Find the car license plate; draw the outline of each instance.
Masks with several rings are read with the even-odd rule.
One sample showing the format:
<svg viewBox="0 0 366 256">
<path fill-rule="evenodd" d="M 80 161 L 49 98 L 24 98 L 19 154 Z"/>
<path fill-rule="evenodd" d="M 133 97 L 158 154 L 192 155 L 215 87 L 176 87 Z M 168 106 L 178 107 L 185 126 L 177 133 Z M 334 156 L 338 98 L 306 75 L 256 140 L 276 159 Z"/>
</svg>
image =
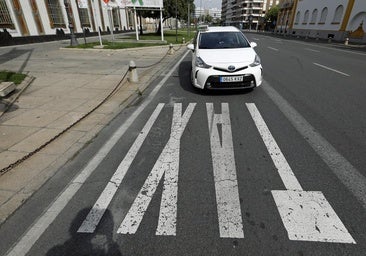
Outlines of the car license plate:
<svg viewBox="0 0 366 256">
<path fill-rule="evenodd" d="M 220 81 L 221 83 L 234 82 L 242 82 L 243 80 L 243 76 L 223 76 L 225 77 L 220 77 Z"/>
</svg>

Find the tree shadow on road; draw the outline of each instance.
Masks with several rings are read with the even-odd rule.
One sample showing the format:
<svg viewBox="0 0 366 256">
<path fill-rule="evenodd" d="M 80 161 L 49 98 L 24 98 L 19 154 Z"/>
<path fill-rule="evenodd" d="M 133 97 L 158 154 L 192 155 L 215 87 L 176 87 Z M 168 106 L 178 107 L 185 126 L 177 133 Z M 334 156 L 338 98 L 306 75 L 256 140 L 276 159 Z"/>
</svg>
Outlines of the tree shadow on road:
<svg viewBox="0 0 366 256">
<path fill-rule="evenodd" d="M 102 256 L 112 255 L 115 256 L 122 256 L 122 253 L 120 252 L 118 244 L 114 241 L 113 236 L 113 230 L 114 224 L 113 217 L 110 211 L 108 210 L 105 211 L 103 219 L 103 227 L 98 228 L 94 233 L 78 233 L 77 231 L 88 213 L 90 209 L 82 209 L 77 215 L 73 221 L 70 227 L 69 232 L 72 237 L 64 243 L 56 246 L 50 249 L 46 255 L 49 256 L 87 256 L 85 255 Z"/>
<path fill-rule="evenodd" d="M 16 71 L 20 73 L 24 73 L 23 72 L 28 63 L 30 58 L 33 53 L 34 49 L 19 49 L 15 47 L 8 52 L 0 55 L 0 65 L 7 62 L 17 58 L 25 54 L 29 54 L 28 55 L 18 70 L 14 70 L 12 71 Z"/>
</svg>

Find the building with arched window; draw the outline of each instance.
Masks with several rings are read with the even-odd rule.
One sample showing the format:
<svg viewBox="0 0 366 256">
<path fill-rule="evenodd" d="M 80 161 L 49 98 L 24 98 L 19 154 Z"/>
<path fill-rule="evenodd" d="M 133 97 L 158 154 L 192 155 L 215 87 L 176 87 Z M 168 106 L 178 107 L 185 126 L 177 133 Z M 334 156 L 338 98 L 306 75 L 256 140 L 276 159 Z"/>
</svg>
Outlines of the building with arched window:
<svg viewBox="0 0 366 256">
<path fill-rule="evenodd" d="M 35 36 L 65 34 L 70 33 L 69 22 L 73 24 L 75 33 L 83 33 L 84 29 L 91 32 L 99 31 L 120 30 L 128 29 L 130 27 L 132 15 L 127 9 L 110 8 L 105 4 L 103 0 L 0 0 L 0 32 L 3 37 L 5 33 L 10 37 L 14 37 Z M 70 15 L 68 19 L 67 9 Z"/>
<path fill-rule="evenodd" d="M 328 38 L 330 37 L 341 41 L 348 38 L 352 41 L 366 43 L 366 0 L 301 0 L 282 0 L 280 4 L 280 11 L 278 19 L 277 31 L 284 33 L 300 36 L 318 38 Z M 284 27 L 286 23 L 286 30 L 280 29 Z M 281 20 L 286 20 L 286 22 L 281 22 Z"/>
</svg>

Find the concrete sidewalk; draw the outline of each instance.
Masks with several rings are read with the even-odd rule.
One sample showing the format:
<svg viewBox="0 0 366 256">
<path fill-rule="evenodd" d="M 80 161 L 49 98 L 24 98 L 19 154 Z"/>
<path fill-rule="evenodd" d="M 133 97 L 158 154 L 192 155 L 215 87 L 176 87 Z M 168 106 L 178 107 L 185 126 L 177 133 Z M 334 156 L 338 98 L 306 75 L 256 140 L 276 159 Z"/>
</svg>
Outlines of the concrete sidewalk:
<svg viewBox="0 0 366 256">
<path fill-rule="evenodd" d="M 0 48 L 0 70 L 20 71 L 34 78 L 21 86 L 26 88 L 19 96 L 14 103 L 0 118 L 0 170 L 31 153 L 52 139 L 88 113 L 103 101 L 121 81 L 122 77 L 128 70 L 129 61 L 133 59 L 138 67 L 153 65 L 164 57 L 161 63 L 148 68 L 138 69 L 139 83 L 130 83 L 125 80 L 116 92 L 104 103 L 92 113 L 41 150 L 18 165 L 0 174 L 0 224 L 28 198 L 45 182 L 56 173 L 58 169 L 70 159 L 125 107 L 140 95 L 154 78 L 173 64 L 187 50 L 184 45 L 178 49 L 171 55 L 167 55 L 169 47 L 163 46 L 118 50 L 80 50 L 60 48 L 51 44 L 19 46 Z"/>
</svg>

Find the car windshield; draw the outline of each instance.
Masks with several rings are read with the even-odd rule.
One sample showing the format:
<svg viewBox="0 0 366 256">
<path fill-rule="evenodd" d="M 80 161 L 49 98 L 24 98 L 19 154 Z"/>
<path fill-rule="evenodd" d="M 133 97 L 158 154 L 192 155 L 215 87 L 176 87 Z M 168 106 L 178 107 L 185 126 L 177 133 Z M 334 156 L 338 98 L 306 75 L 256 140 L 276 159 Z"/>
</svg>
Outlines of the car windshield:
<svg viewBox="0 0 366 256">
<path fill-rule="evenodd" d="M 209 32 L 207 33 L 201 33 L 199 43 L 199 48 L 202 49 L 213 49 L 234 48 L 241 48 L 250 47 L 249 43 L 241 32 Z"/>
</svg>

